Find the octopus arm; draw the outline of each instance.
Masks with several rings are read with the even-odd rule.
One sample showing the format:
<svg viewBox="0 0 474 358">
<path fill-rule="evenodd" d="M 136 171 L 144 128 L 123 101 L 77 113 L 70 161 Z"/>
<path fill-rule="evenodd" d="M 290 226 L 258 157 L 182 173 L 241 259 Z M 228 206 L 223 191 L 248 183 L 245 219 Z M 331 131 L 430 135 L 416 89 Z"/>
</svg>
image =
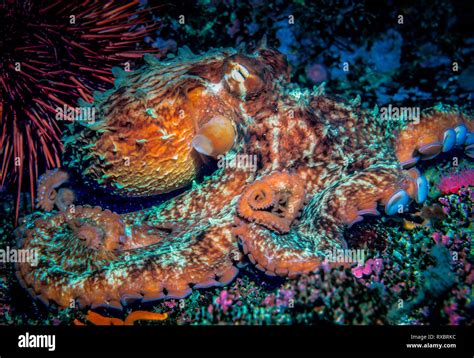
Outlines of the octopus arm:
<svg viewBox="0 0 474 358">
<path fill-rule="evenodd" d="M 67 307 L 77 300 L 82 307 L 97 307 L 101 306 L 119 308 L 136 300 L 150 301 L 165 298 L 181 298 L 187 296 L 193 287 L 206 287 L 225 284 L 231 281 L 238 272 L 231 254 L 238 249 L 232 233 L 233 223 L 232 216 L 228 221 L 215 226 L 194 226 L 172 238 L 162 237 L 160 241 L 150 245 L 125 251 L 119 242 L 124 235 L 126 240 L 125 226 L 133 223 L 121 220 L 119 215 L 97 208 L 79 207 L 75 214 L 61 213 L 39 220 L 23 229 L 24 239 L 22 243 L 23 248 L 39 252 L 38 264 L 18 263 L 17 274 L 21 282 L 32 294 L 46 303 L 53 301 L 63 307 Z M 143 234 L 155 235 L 147 230 Z"/>
<path fill-rule="evenodd" d="M 292 210 L 291 216 L 285 208 L 274 211 L 275 204 L 284 192 L 288 203 L 295 203 L 294 199 L 303 200 L 295 186 L 303 185 L 295 175 L 274 173 L 258 181 L 243 194 L 237 211 L 244 220 L 238 220 L 238 225 L 233 232 L 239 239 L 244 252 L 252 263 L 267 274 L 292 277 L 314 271 L 327 257 L 330 251 L 348 247 L 343 238 L 344 230 L 368 215 L 379 215 L 379 208 L 384 207 L 387 214 L 391 215 L 404 210 L 410 201 L 417 197 L 417 173 L 407 173 L 395 165 L 381 164 L 375 167 L 341 179 L 330 186 L 312 196 L 301 214 L 301 219 L 297 219 L 300 215 Z M 273 185 L 277 179 L 286 184 Z M 253 208 L 253 212 L 248 212 L 249 208 Z"/>
<path fill-rule="evenodd" d="M 461 147 L 465 149 L 466 154 L 470 157 L 474 157 L 474 123 L 471 117 L 452 111 L 445 111 L 435 110 L 430 113 L 422 115 L 419 121 L 412 123 L 398 133 L 395 151 L 398 159 L 404 168 L 410 168 L 417 164 L 418 160 L 426 160 L 431 159 L 443 152 L 449 151 L 455 147 Z"/>
<path fill-rule="evenodd" d="M 148 211 L 119 215 L 97 207 L 76 207 L 74 211 L 61 212 L 54 215 L 48 213 L 41 219 L 27 223 L 18 231 L 22 247 L 39 253 L 38 265 L 33 266 L 28 263 L 19 263 L 17 273 L 20 280 L 30 293 L 45 302 L 53 301 L 65 308 L 76 300 L 83 306 L 96 306 L 120 307 L 138 299 L 148 301 L 165 298 L 182 298 L 190 293 L 192 287 L 201 288 L 225 284 L 233 280 L 239 270 L 233 264 L 239 260 L 238 249 L 234 234 L 233 199 L 240 194 L 249 174 L 238 170 L 231 176 L 222 175 L 226 180 L 218 182 L 222 185 L 216 190 L 216 180 L 210 180 L 204 185 Z"/>
</svg>

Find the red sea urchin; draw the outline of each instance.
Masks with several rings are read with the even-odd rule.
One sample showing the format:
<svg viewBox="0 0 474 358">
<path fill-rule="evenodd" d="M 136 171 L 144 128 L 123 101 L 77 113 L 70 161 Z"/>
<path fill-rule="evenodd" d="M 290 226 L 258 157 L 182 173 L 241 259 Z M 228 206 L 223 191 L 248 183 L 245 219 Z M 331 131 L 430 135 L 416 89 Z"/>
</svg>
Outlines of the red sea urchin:
<svg viewBox="0 0 474 358">
<path fill-rule="evenodd" d="M 89 0 L 81 1 L 19 1 L 5 0 L 0 5 L 1 19 L 0 24 L 1 42 L 0 83 L 0 158 L 0 185 L 2 189 L 11 184 L 17 184 L 16 221 L 18 217 L 21 186 L 29 184 L 32 206 L 34 202 L 34 187 L 38 177 L 45 169 L 61 166 L 61 124 L 55 120 L 57 107 L 74 107 L 79 98 L 92 102 L 92 91 L 104 91 L 113 84 L 112 66 L 126 66 L 126 62 L 143 56 L 144 51 L 153 53 L 153 49 L 141 49 L 144 45 L 143 38 L 161 25 L 153 21 L 151 9 L 141 5 L 140 0 L 110 1 Z"/>
</svg>

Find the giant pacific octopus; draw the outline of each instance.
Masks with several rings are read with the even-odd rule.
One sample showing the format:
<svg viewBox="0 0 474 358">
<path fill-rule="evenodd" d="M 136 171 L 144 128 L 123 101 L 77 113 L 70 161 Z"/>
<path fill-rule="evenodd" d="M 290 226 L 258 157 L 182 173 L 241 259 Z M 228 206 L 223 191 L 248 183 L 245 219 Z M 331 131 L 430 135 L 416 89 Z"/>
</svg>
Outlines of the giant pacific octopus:
<svg viewBox="0 0 474 358">
<path fill-rule="evenodd" d="M 349 101 L 332 99 L 324 93 L 323 86 L 308 91 L 290 83 L 289 68 L 283 55 L 263 44 L 252 50 L 218 49 L 197 56 L 185 48 L 175 57 L 161 61 L 146 55 L 144 67 L 131 72 L 115 71 L 117 78 L 114 89 L 95 95 L 96 120 L 92 123 L 74 123 L 65 139 L 67 168 L 47 172 L 39 182 L 39 206 L 49 212 L 34 213 L 17 231 L 21 248 L 39 250 L 39 264 L 18 263 L 16 275 L 34 297 L 66 307 L 77 301 L 82 307 L 121 307 L 137 300 L 149 301 L 185 297 L 194 289 L 225 285 L 236 277 L 241 263 L 248 260 L 267 275 L 290 277 L 311 272 L 325 261 L 328 250 L 347 247 L 343 232 L 366 216 L 395 215 L 427 199 L 428 182 L 416 167 L 417 161 L 430 159 L 455 147 L 463 148 L 470 158 L 474 153 L 474 124 L 471 118 L 456 109 L 439 106 L 426 111 L 418 122 L 402 124 L 383 120 L 376 110 L 362 110 L 359 98 Z M 64 205 L 56 191 L 68 178 L 67 169 L 80 174 L 86 183 L 103 188 L 104 192 L 127 196 L 159 195 L 183 187 L 185 191 L 160 204 L 141 211 L 118 214 L 100 207 Z M 257 157 L 257 170 L 231 165 L 219 167 L 208 177 L 197 179 L 201 168 L 221 155 L 230 158 L 244 155 Z"/>
</svg>

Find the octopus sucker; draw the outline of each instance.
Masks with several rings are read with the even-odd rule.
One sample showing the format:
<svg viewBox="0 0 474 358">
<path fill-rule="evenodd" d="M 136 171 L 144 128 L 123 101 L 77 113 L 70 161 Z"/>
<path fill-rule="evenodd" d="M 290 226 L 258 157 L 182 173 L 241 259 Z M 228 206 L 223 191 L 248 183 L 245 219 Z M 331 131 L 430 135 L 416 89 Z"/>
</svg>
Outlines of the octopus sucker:
<svg viewBox="0 0 474 358">
<path fill-rule="evenodd" d="M 38 179 L 37 188 L 37 192 L 38 196 L 37 201 L 37 207 L 45 211 L 51 211 L 55 207 L 63 211 L 74 202 L 75 197 L 73 192 L 69 189 L 63 188 L 56 189 L 69 180 L 69 174 L 65 171 L 61 169 L 55 169 L 53 170 L 48 170 Z"/>
<path fill-rule="evenodd" d="M 161 61 L 148 54 L 142 68 L 128 73 L 118 72 L 114 89 L 94 96 L 99 115 L 95 123 L 72 126 L 66 141 L 65 162 L 89 184 L 99 186 L 104 192 L 124 196 L 149 196 L 172 192 L 179 188 L 188 188 L 157 205 L 138 211 L 118 214 L 104 208 L 82 205 L 68 211 L 53 203 L 55 191 L 67 180 L 67 167 L 41 178 L 39 186 L 44 192 L 41 207 L 47 212 L 31 215 L 17 231 L 20 247 L 39 251 L 39 264 L 17 263 L 17 274 L 23 286 L 33 297 L 65 307 L 75 300 L 83 307 L 121 308 L 137 301 L 145 302 L 186 297 L 195 289 L 227 285 L 237 276 L 245 255 L 252 266 L 270 276 L 293 277 L 313 271 L 329 260 L 327 251 L 349 248 L 343 233 L 368 216 L 397 215 L 425 202 L 429 187 L 428 179 L 415 167 L 419 160 L 437 159 L 438 154 L 460 147 L 468 158 L 473 156 L 474 124 L 471 117 L 454 109 L 438 106 L 422 115 L 419 123 L 411 123 L 402 128 L 385 121 L 374 111 L 362 110 L 359 98 L 348 102 L 333 99 L 324 93 L 324 85 L 309 91 L 290 83 L 289 68 L 283 55 L 263 45 L 249 50 L 217 49 L 199 55 L 181 50 L 178 57 Z M 220 156 L 234 160 L 217 164 L 218 168 L 203 179 L 197 179 L 203 163 L 215 161 Z"/>
<path fill-rule="evenodd" d="M 414 166 L 420 159 L 425 160 L 432 159 L 442 152 L 447 152 L 456 147 L 463 147 L 467 155 L 472 157 L 472 145 L 474 141 L 474 126 L 472 119 L 460 113 L 448 111 L 435 111 L 421 116 L 420 123 L 413 123 L 402 130 L 397 139 L 396 150 L 397 157 L 404 168 L 409 168 Z"/>
<path fill-rule="evenodd" d="M 240 239 L 243 251 L 247 256 L 249 260 L 255 267 L 271 276 L 294 276 L 312 271 L 318 267 L 322 262 L 320 258 L 316 256 L 311 257 L 307 257 L 303 260 L 299 260 L 300 252 L 295 248 L 293 251 L 290 247 L 280 248 L 269 233 L 264 231 L 259 227 L 254 224 L 248 224 L 242 223 L 234 232 L 236 236 Z M 287 243 L 292 243 L 290 238 Z"/>
<path fill-rule="evenodd" d="M 246 190 L 241 197 L 237 209 L 240 216 L 244 217 L 250 221 L 254 221 L 271 229 L 273 229 L 281 233 L 287 233 L 290 229 L 290 225 L 302 207 L 305 197 L 305 191 L 304 184 L 298 176 L 275 172 L 250 186 Z M 277 205 L 283 194 L 288 194 L 287 198 L 283 200 L 286 204 L 281 215 L 276 215 L 263 209 L 267 209 L 272 206 Z"/>
</svg>

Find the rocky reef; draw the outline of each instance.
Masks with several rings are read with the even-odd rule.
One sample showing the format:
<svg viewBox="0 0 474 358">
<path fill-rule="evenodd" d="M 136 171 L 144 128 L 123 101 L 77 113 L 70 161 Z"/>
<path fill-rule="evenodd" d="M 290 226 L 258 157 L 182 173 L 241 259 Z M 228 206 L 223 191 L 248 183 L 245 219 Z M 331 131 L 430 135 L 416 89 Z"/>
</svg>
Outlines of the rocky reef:
<svg viewBox="0 0 474 358">
<path fill-rule="evenodd" d="M 181 14 L 172 9 L 155 13 L 154 21 L 163 25 L 144 40 L 156 53 L 138 57 L 132 70 L 113 69 L 114 82 L 78 105 L 96 110 L 94 122 L 76 121 L 64 128 L 62 168 L 51 168 L 37 179 L 37 208 L 28 207 L 33 198 L 22 192 L 17 202 L 21 220 L 15 227 L 15 196 L 7 190 L 0 192 L 0 248 L 38 251 L 37 262 L 0 263 L 0 324 L 66 325 L 73 324 L 140 324 L 144 325 L 215 324 L 471 325 L 474 317 L 473 295 L 474 261 L 472 250 L 474 185 L 473 170 L 472 58 L 474 38 L 463 30 L 467 20 L 462 6 L 441 1 L 427 8 L 382 6 L 325 2 L 319 10 L 306 1 L 265 3 L 261 1 L 239 2 L 198 1 Z M 397 113 L 398 109 L 412 109 L 407 118 Z M 442 21 L 447 12 L 453 21 Z"/>
</svg>

